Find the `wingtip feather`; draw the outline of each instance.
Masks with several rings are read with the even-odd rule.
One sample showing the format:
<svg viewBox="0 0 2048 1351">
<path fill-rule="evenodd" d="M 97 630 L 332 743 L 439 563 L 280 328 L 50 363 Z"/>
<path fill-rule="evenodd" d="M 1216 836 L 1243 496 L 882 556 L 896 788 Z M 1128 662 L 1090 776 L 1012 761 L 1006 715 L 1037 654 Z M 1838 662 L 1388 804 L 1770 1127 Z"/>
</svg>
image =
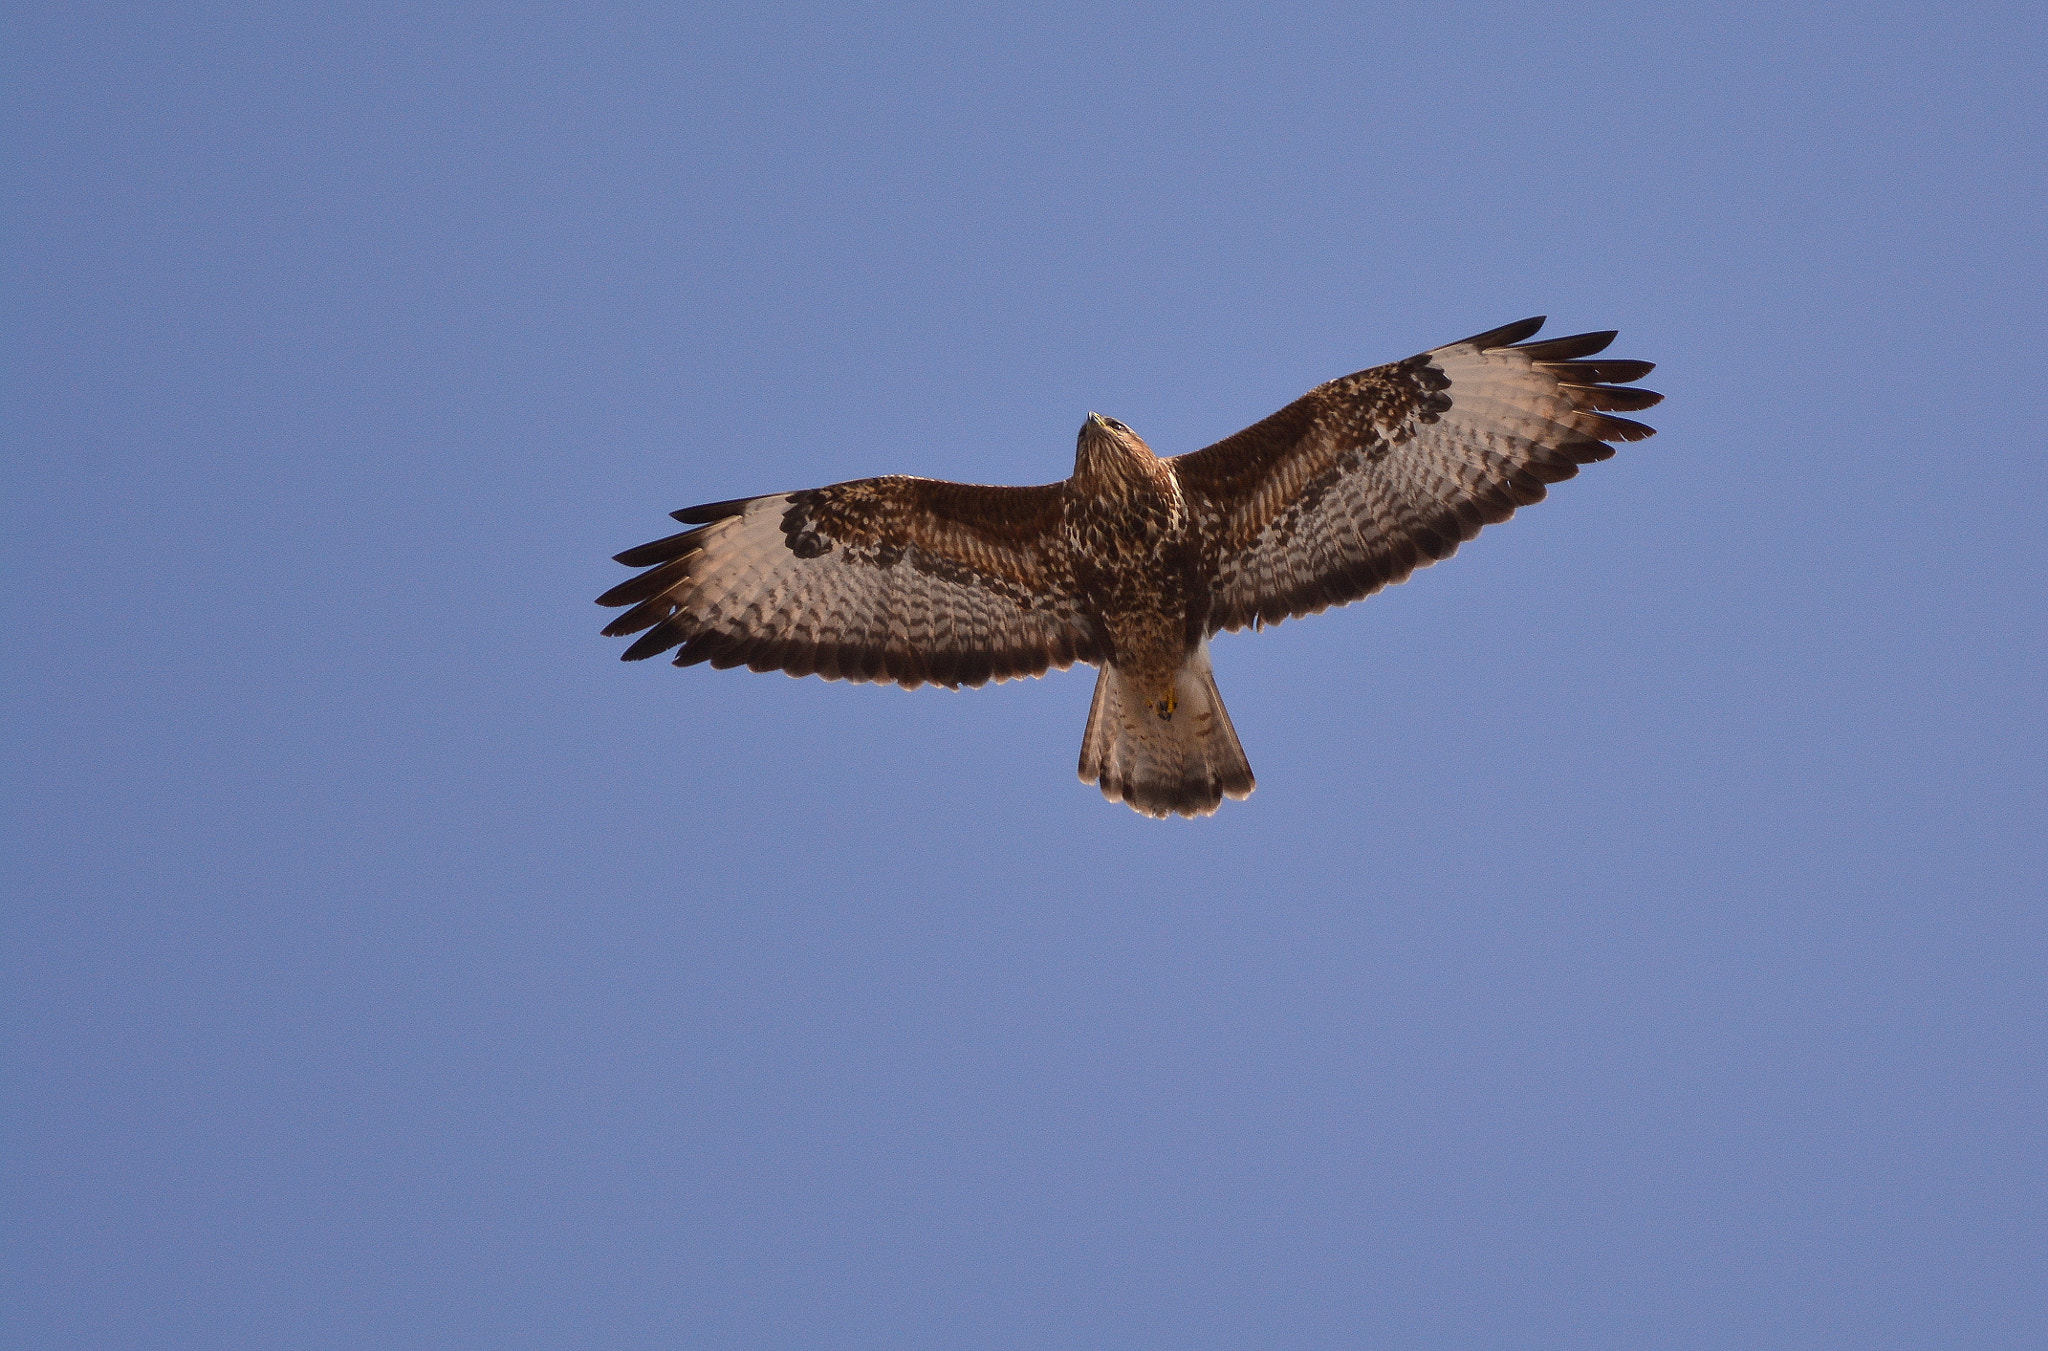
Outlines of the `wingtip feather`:
<svg viewBox="0 0 2048 1351">
<path fill-rule="evenodd" d="M 1565 336 L 1536 343 L 1519 344 L 1516 350 L 1537 362 L 1563 361 L 1595 354 L 1609 346 L 1618 335 L 1618 330 L 1607 330 Z"/>
<path fill-rule="evenodd" d="M 1460 340 L 1448 346 L 1471 345 L 1483 351 L 1515 344 L 1533 335 L 1540 330 L 1547 320 L 1547 316 L 1535 316 Z"/>
<path fill-rule="evenodd" d="M 740 514 L 756 498 L 745 498 L 698 505 L 672 511 L 671 516 L 678 521 L 686 524 L 703 525 Z"/>
</svg>

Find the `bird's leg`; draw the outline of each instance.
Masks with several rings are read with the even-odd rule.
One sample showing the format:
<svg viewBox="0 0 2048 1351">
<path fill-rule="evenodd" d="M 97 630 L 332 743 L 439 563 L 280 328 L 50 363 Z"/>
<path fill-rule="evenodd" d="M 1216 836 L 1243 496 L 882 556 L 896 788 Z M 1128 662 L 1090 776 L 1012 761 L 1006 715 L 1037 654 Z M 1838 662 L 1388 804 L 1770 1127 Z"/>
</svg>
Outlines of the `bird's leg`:
<svg viewBox="0 0 2048 1351">
<path fill-rule="evenodd" d="M 1133 695 L 1145 690 L 1153 696 L 1143 700 L 1143 707 L 1162 721 L 1170 721 L 1178 708 L 1178 675 L 1188 656 L 1185 626 L 1170 607 L 1163 606 L 1144 612 L 1106 615 L 1104 625 L 1109 631 L 1117 657 L 1117 666 Z"/>
</svg>

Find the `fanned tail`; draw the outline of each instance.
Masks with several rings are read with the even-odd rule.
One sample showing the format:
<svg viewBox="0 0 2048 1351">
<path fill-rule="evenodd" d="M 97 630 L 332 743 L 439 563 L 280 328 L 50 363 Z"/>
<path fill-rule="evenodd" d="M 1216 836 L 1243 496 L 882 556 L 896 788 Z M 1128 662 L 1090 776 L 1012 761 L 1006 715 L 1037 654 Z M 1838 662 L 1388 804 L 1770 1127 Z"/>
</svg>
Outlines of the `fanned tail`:
<svg viewBox="0 0 2048 1351">
<path fill-rule="evenodd" d="M 1100 671 L 1082 747 L 1078 773 L 1084 782 L 1097 783 L 1107 798 L 1122 801 L 1139 812 L 1162 819 L 1175 814 L 1192 817 L 1214 814 L 1224 796 L 1242 800 L 1252 792 L 1256 782 L 1214 680 L 1205 642 L 1175 676 L 1176 711 L 1170 720 L 1160 719 L 1148 706 L 1144 695 L 1130 688 L 1122 673 L 1107 665 Z"/>
</svg>

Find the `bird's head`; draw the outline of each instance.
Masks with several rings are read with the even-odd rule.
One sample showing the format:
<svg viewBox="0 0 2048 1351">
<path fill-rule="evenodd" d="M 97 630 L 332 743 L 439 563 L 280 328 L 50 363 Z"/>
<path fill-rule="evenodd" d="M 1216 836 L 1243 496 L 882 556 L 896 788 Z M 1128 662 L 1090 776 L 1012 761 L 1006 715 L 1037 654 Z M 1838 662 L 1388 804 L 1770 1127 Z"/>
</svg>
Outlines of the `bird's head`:
<svg viewBox="0 0 2048 1351">
<path fill-rule="evenodd" d="M 1155 472 L 1156 457 L 1144 440 L 1120 421 L 1090 412 L 1077 437 L 1076 478 L 1125 477 L 1135 474 L 1148 476 Z"/>
</svg>

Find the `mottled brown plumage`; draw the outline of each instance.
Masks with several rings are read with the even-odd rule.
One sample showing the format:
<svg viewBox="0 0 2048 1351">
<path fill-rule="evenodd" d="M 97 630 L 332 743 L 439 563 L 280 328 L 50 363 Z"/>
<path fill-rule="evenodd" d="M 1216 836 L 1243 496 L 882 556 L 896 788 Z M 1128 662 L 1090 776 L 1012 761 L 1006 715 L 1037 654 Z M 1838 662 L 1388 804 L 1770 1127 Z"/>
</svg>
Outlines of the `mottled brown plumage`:
<svg viewBox="0 0 2048 1351">
<path fill-rule="evenodd" d="M 1163 460 L 1123 424 L 1091 413 L 1079 436 L 1073 477 L 1038 487 L 996 487 L 892 476 L 675 511 L 690 529 L 618 555 L 618 562 L 649 570 L 604 594 L 599 604 L 629 607 L 604 633 L 640 636 L 623 655 L 633 661 L 678 648 L 675 662 L 901 684 L 981 685 L 1086 662 L 1102 667 L 1083 745 L 1081 775 L 1148 815 L 1203 815 L 1254 782 L 1211 675 L 1206 642 L 1216 631 L 1269 624 L 1361 598 L 1453 552 L 1459 544 L 1625 442 L 1652 435 L 1650 427 L 1609 414 L 1652 407 L 1662 396 L 1625 386 L 1653 369 L 1648 362 L 1587 359 L 1608 346 L 1611 331 L 1525 344 L 1543 322 L 1537 318 L 1323 384 L 1265 420 L 1203 450 Z"/>
</svg>

